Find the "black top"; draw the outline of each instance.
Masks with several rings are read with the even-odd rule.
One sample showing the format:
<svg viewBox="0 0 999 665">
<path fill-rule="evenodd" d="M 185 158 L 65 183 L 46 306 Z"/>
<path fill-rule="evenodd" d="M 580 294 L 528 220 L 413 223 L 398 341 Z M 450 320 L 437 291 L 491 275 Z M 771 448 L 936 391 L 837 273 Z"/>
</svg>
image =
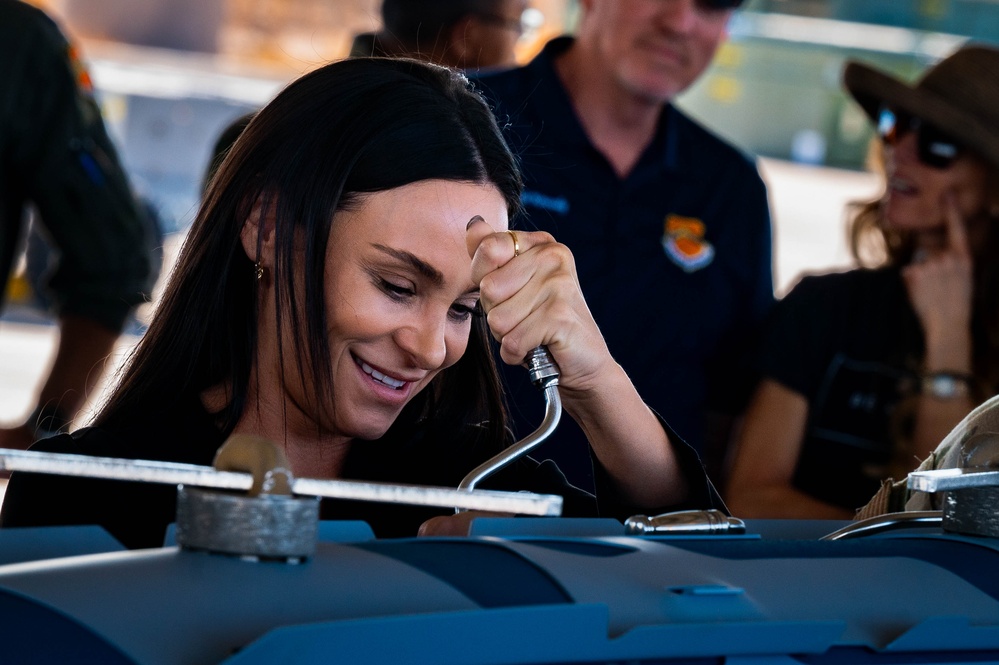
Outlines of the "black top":
<svg viewBox="0 0 999 665">
<path fill-rule="evenodd" d="M 84 524 L 100 524 L 127 547 L 157 547 L 163 544 L 165 529 L 175 518 L 176 491 L 175 486 L 54 476 L 16 472 L 9 481 L 0 515 L 0 525 L 7 527 Z M 31 450 L 211 465 L 215 452 L 224 441 L 211 416 L 198 403 L 184 402 L 127 421 L 99 428 L 87 428 L 36 443 Z M 351 446 L 341 478 L 454 487 L 472 469 L 499 451 L 474 427 L 467 428 L 468 437 L 460 441 L 439 440 L 425 427 L 417 426 L 408 432 L 398 432 L 377 441 L 360 441 Z M 725 508 L 690 448 L 674 437 L 675 449 L 692 488 L 689 502 L 652 511 L 619 502 L 602 467 L 597 472 L 600 499 L 569 485 L 554 463 L 522 458 L 480 484 L 483 489 L 523 490 L 564 496 L 564 516 L 611 516 L 622 519 L 637 513 L 648 514 L 688 508 Z M 419 525 L 434 515 L 454 514 L 448 509 L 323 499 L 320 518 L 368 521 L 378 538 L 415 536 Z"/>
<path fill-rule="evenodd" d="M 546 230 L 573 252 L 582 292 L 614 358 L 622 365 L 642 397 L 688 442 L 701 453 L 706 406 L 737 413 L 752 387 L 750 346 L 773 300 L 771 234 L 766 189 L 751 159 L 699 125 L 672 105 L 663 107 L 655 135 L 630 173 L 622 179 L 587 137 L 555 68 L 555 60 L 573 44 L 571 38 L 553 39 L 529 65 L 474 79 L 491 103 L 524 173 L 526 219 L 516 222 L 520 228 Z M 586 483 L 581 471 L 589 472 L 586 439 L 574 421 L 561 427 L 541 449 L 555 460 L 574 484 Z M 541 418 L 542 406 L 522 369 L 505 367 L 507 383 L 512 387 L 516 433 L 523 437 Z M 719 459 L 706 459 L 710 469 Z"/>
<path fill-rule="evenodd" d="M 862 507 L 878 489 L 887 472 L 896 441 L 911 434 L 911 418 L 906 403 L 918 393 L 917 376 L 923 354 L 922 330 L 897 269 L 885 268 L 806 277 L 774 308 L 762 357 L 762 374 L 803 395 L 809 402 L 809 417 L 793 484 L 816 498 L 850 509 Z"/>
</svg>

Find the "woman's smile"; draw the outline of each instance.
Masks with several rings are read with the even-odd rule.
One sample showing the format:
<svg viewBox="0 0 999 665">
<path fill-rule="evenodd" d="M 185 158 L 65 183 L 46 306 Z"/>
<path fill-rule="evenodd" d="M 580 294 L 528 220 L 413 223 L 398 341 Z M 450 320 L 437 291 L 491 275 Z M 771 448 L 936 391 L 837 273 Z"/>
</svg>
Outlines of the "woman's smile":
<svg viewBox="0 0 999 665">
<path fill-rule="evenodd" d="M 361 371 L 357 373 L 357 378 L 367 387 L 377 400 L 394 407 L 404 406 L 421 386 L 421 379 L 409 380 L 404 380 L 373 366 L 353 355 L 356 367 Z"/>
<path fill-rule="evenodd" d="M 355 360 L 364 372 L 378 382 L 385 384 L 396 390 L 402 389 L 408 382 L 406 381 L 394 379 L 390 376 L 379 371 L 355 357 Z"/>
</svg>

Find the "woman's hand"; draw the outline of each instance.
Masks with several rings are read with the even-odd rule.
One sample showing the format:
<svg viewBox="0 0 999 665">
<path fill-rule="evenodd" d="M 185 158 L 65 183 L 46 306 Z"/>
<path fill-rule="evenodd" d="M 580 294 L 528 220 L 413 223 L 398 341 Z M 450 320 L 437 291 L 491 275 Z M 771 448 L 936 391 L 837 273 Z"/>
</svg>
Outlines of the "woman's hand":
<svg viewBox="0 0 999 665">
<path fill-rule="evenodd" d="M 468 249 L 472 259 L 472 278 L 480 287 L 481 301 L 492 334 L 500 343 L 500 356 L 507 364 L 521 364 L 533 348 L 545 344 L 559 367 L 561 392 L 584 394 L 598 386 L 600 377 L 616 365 L 588 309 L 579 286 L 573 257 L 569 249 L 544 232 L 509 231 L 497 233 L 483 221 L 476 221 L 469 228 L 467 237 Z"/>
<path fill-rule="evenodd" d="M 689 487 L 661 424 L 638 394 L 626 373 L 612 357 L 581 293 L 571 252 L 546 232 L 496 231 L 483 221 L 472 221 L 466 237 L 468 251 L 472 259 L 472 278 L 480 286 L 480 299 L 492 334 L 500 343 L 502 360 L 510 364 L 521 364 L 532 349 L 545 344 L 560 368 L 559 393 L 566 412 L 581 426 L 595 454 L 627 500 L 641 507 L 657 509 L 684 501 Z"/>
<path fill-rule="evenodd" d="M 925 351 L 922 370 L 926 373 L 945 372 L 972 375 L 971 319 L 973 291 L 973 262 L 967 238 L 965 222 L 952 194 L 948 194 L 943 201 L 946 228 L 945 239 L 941 246 L 927 249 L 920 258 L 904 268 L 902 272 L 910 301 L 924 331 Z M 970 393 L 950 398 L 939 398 L 932 395 L 919 395 L 911 441 L 895 455 L 908 462 L 906 469 L 914 468 L 918 462 L 928 456 L 951 430 L 975 405 L 974 397 Z"/>
<path fill-rule="evenodd" d="M 941 247 L 917 249 L 917 256 L 902 272 L 910 301 L 921 323 L 926 339 L 926 371 L 968 372 L 970 368 L 970 328 L 973 286 L 972 275 L 973 265 L 967 239 L 964 220 L 952 194 L 948 194 L 943 201 L 946 223 L 945 240 Z"/>
</svg>

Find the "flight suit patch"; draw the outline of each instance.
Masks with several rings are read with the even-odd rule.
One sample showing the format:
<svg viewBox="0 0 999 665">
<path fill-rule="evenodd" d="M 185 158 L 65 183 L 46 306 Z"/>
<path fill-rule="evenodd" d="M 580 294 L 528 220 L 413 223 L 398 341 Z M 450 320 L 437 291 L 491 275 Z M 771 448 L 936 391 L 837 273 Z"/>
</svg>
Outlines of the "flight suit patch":
<svg viewBox="0 0 999 665">
<path fill-rule="evenodd" d="M 703 268 L 710 264 L 715 256 L 715 249 L 704 237 L 706 229 L 704 223 L 699 219 L 671 214 L 666 217 L 664 225 L 664 232 L 661 242 L 668 257 L 677 265 L 686 272 L 694 272 Z"/>
</svg>

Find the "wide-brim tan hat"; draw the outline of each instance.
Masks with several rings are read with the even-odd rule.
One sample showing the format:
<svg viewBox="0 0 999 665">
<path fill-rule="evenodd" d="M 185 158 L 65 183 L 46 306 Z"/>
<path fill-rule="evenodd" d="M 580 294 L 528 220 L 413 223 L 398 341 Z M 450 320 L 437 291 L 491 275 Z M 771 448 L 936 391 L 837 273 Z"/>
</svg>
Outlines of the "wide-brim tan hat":
<svg viewBox="0 0 999 665">
<path fill-rule="evenodd" d="M 881 107 L 903 111 L 920 118 L 942 130 L 995 165 L 999 165 L 999 49 L 981 45 L 968 45 L 958 50 L 928 70 L 916 84 L 912 85 L 860 62 L 848 62 L 843 75 L 844 85 L 876 125 Z"/>
</svg>

